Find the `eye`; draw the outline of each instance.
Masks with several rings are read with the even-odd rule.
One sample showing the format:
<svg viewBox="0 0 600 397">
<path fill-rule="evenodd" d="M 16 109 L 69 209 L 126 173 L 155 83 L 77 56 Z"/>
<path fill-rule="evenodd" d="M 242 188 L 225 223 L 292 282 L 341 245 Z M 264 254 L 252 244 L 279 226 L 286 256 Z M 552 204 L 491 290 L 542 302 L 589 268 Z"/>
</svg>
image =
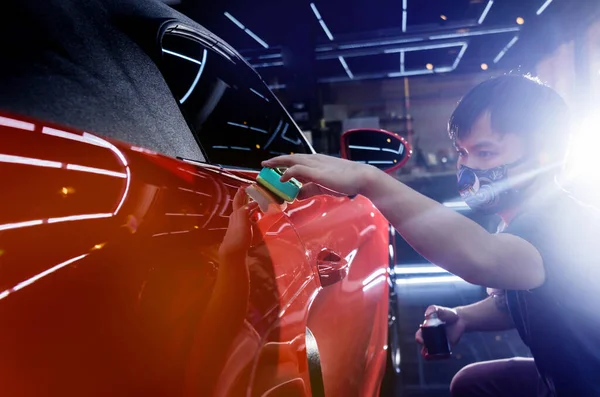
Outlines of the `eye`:
<svg viewBox="0 0 600 397">
<path fill-rule="evenodd" d="M 483 158 L 489 158 L 494 156 L 495 154 L 494 152 L 488 151 L 478 151 L 477 154 L 478 157 Z"/>
</svg>

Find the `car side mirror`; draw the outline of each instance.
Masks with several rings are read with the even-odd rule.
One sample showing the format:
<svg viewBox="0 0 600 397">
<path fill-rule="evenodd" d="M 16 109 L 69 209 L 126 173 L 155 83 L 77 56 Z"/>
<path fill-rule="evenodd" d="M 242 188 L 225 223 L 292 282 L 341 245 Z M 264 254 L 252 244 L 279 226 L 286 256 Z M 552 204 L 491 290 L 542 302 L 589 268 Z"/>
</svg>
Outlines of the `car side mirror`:
<svg viewBox="0 0 600 397">
<path fill-rule="evenodd" d="M 408 161 L 412 154 L 412 149 L 406 140 L 398 134 L 383 130 L 375 129 L 355 129 L 344 132 L 341 137 L 341 154 L 342 158 L 372 165 L 388 173 L 391 173 L 404 165 Z"/>
</svg>

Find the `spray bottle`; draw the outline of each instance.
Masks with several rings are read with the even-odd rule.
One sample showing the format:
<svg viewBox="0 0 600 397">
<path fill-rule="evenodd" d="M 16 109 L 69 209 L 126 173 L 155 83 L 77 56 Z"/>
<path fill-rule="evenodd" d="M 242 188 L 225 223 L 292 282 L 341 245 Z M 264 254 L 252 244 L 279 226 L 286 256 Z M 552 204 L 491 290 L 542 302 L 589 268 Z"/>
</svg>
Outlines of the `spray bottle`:
<svg viewBox="0 0 600 397">
<path fill-rule="evenodd" d="M 436 312 L 426 315 L 425 321 L 420 326 L 422 333 L 423 340 L 426 353 L 428 359 L 442 359 L 449 358 L 452 354 L 446 333 L 446 323 L 440 320 Z"/>
</svg>

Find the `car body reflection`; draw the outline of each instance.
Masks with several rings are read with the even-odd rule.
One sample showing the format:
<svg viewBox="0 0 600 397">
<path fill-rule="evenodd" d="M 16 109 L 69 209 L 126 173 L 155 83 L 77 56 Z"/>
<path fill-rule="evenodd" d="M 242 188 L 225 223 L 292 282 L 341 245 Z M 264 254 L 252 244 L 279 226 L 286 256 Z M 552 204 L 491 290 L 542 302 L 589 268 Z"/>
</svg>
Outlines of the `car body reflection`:
<svg viewBox="0 0 600 397">
<path fill-rule="evenodd" d="M 9 379 L 4 388 L 12 395 L 67 394 L 104 395 L 118 387 L 124 394 L 184 395 L 306 395 L 310 387 L 305 341 L 308 308 L 321 288 L 308 262 L 306 251 L 288 217 L 281 210 L 239 216 L 239 189 L 251 182 L 246 176 L 180 161 L 69 130 L 50 135 L 28 130 L 30 137 L 7 126 L 0 127 L 0 141 L 10 142 L 11 156 L 33 158 L 38 149 L 26 143 L 45 134 L 45 144 L 53 149 L 49 160 L 67 164 L 77 156 L 84 171 L 86 167 L 124 173 L 126 178 L 59 167 L 34 167 L 24 162 L 0 162 L 3 175 L 13 175 L 4 182 L 11 199 L 0 213 L 2 264 L 0 316 L 12 326 L 1 330 L 2 369 Z M 24 188 L 27 179 L 43 181 L 32 191 Z M 26 374 L 37 382 L 25 382 L 20 374 Z M 39 219 L 23 220 L 36 215 Z"/>
</svg>

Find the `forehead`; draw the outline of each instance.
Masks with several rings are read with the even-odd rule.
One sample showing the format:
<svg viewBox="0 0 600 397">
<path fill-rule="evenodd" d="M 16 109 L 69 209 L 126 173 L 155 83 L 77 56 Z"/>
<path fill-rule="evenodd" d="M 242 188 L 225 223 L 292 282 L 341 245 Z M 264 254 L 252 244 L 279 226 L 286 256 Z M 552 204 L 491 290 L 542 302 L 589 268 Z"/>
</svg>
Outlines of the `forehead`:
<svg viewBox="0 0 600 397">
<path fill-rule="evenodd" d="M 475 120 L 468 135 L 454 141 L 454 146 L 458 148 L 462 148 L 485 147 L 501 145 L 505 139 L 505 134 L 496 133 L 492 130 L 490 112 L 485 112 Z"/>
<path fill-rule="evenodd" d="M 485 112 L 475 120 L 468 134 L 458 139 L 454 142 L 454 146 L 459 147 L 469 147 L 484 142 L 491 144 L 495 142 L 498 143 L 502 138 L 502 134 L 495 134 L 492 130 L 492 126 L 490 114 L 489 112 Z"/>
<path fill-rule="evenodd" d="M 490 113 L 485 113 L 477 118 L 473 125 L 469 134 L 461 139 L 457 139 L 454 143 L 455 149 L 463 149 L 469 152 L 480 150 L 491 150 L 500 153 L 508 153 L 523 154 L 527 147 L 523 139 L 522 135 L 510 131 L 499 133 L 492 130 Z"/>
</svg>

